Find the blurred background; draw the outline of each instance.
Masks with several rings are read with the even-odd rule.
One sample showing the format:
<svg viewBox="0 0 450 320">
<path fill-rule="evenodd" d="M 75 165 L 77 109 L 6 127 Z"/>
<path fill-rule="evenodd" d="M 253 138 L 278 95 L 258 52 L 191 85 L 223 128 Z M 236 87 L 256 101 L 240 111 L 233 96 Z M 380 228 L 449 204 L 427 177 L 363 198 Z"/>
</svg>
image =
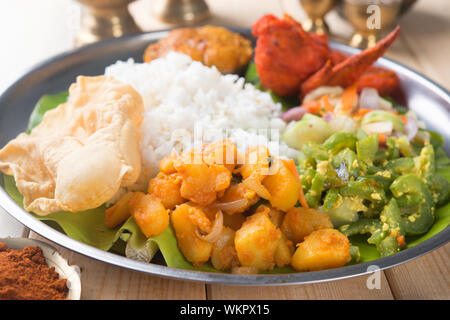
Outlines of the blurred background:
<svg viewBox="0 0 450 320">
<path fill-rule="evenodd" d="M 302 22 L 305 28 L 322 32 L 327 32 L 332 40 L 364 47 L 370 44 L 370 39 L 374 40 L 398 22 L 403 28 L 400 38 L 389 52 L 387 56 L 422 72 L 445 87 L 450 88 L 450 66 L 448 62 L 450 25 L 450 1 L 446 0 L 255 0 L 136 0 L 2 0 L 0 4 L 0 38 L 3 42 L 0 54 L 0 92 L 7 88 L 13 81 L 32 66 L 50 57 L 86 43 L 99 40 L 103 37 L 118 36 L 128 32 L 160 30 L 194 23 L 250 27 L 262 14 L 271 13 L 280 16 L 285 12 Z M 381 14 L 382 33 L 373 35 L 364 33 L 364 24 L 368 16 L 365 11 L 369 2 L 378 4 L 382 7 Z"/>
</svg>

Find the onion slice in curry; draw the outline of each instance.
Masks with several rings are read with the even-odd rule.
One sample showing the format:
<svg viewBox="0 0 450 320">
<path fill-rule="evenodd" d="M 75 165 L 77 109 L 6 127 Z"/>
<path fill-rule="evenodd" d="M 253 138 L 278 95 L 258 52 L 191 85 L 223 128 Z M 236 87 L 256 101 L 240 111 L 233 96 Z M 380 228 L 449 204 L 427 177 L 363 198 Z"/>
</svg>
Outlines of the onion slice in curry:
<svg viewBox="0 0 450 320">
<path fill-rule="evenodd" d="M 202 233 L 197 226 L 195 233 L 198 238 L 202 240 L 207 242 L 212 243 L 216 242 L 218 240 L 223 229 L 223 214 L 221 210 L 219 210 L 216 214 L 214 222 L 210 232 L 207 234 L 202 234 Z"/>
</svg>

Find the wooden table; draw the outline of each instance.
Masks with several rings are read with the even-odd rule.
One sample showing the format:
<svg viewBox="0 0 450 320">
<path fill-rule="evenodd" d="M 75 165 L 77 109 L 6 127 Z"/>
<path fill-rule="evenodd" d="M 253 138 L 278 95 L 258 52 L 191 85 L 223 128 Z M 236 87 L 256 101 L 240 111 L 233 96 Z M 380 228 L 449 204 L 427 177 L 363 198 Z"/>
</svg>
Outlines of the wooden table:
<svg viewBox="0 0 450 320">
<path fill-rule="evenodd" d="M 380 288 L 370 290 L 367 286 L 368 277 L 364 276 L 338 281 L 308 285 L 269 287 L 239 287 L 223 285 L 207 285 L 200 283 L 165 279 L 131 271 L 96 261 L 62 248 L 61 253 L 73 264 L 80 266 L 82 271 L 82 299 L 285 299 L 450 299 L 450 243 L 439 249 L 415 260 L 382 272 Z M 70 0 L 16 0 L 0 3 L 0 37 L 7 48 L 0 49 L 0 68 L 2 75 L 0 82 L 0 92 L 18 76 L 32 65 L 43 59 L 70 48 L 80 12 L 77 3 Z M 403 29 L 399 39 L 386 55 L 424 74 L 450 90 L 450 65 L 448 55 L 450 51 L 450 2 L 446 0 L 423 1 L 419 0 L 418 4 L 400 20 Z M 279 16 L 285 11 L 300 21 L 306 17 L 297 0 L 209 0 L 209 4 L 214 18 L 209 22 L 216 24 L 248 27 L 263 14 L 272 13 Z M 151 0 L 141 0 L 132 4 L 130 9 L 139 25 L 145 30 L 163 29 L 169 26 L 156 21 L 151 14 Z M 11 236 L 41 238 L 4 213 L 0 211 L 0 237 Z M 327 18 L 336 39 L 347 39 L 353 29 L 333 11 Z"/>
</svg>

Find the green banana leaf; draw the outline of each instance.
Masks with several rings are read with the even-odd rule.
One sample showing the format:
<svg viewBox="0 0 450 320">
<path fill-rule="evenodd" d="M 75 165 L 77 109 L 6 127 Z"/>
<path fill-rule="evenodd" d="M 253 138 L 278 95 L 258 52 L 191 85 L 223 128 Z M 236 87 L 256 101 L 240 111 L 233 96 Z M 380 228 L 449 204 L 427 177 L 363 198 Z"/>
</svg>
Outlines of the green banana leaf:
<svg viewBox="0 0 450 320">
<path fill-rule="evenodd" d="M 66 102 L 69 94 L 67 90 L 56 94 L 48 94 L 41 97 L 34 108 L 30 117 L 27 129 L 27 133 L 30 133 L 32 129 L 38 125 L 42 120 L 43 117 L 46 112 L 57 107 L 60 104 Z"/>
</svg>

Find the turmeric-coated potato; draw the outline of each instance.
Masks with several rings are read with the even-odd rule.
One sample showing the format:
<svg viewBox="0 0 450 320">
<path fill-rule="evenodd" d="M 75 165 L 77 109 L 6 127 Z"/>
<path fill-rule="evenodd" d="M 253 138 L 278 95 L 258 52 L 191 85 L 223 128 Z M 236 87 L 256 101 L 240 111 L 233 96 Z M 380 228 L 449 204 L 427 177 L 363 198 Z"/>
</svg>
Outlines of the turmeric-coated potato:
<svg viewBox="0 0 450 320">
<path fill-rule="evenodd" d="M 206 144 L 201 147 L 201 151 L 203 156 L 203 161 L 207 164 L 211 165 L 212 164 L 224 165 L 228 170 L 233 171 L 237 163 L 238 154 L 237 149 L 235 145 L 231 140 L 227 139 L 223 139 L 212 143 Z"/>
<path fill-rule="evenodd" d="M 261 182 L 267 173 L 268 173 L 270 161 L 269 155 L 270 157 L 269 151 L 266 147 L 262 146 L 255 146 L 253 147 L 249 147 L 247 152 L 244 158 L 244 164 L 240 167 L 240 172 L 243 178 L 246 179 L 253 175 L 259 176 L 258 177 Z"/>
<path fill-rule="evenodd" d="M 285 215 L 280 229 L 287 238 L 288 239 L 294 242 L 294 244 L 301 242 L 305 237 L 311 233 L 316 230 L 330 228 L 334 228 L 328 215 L 319 212 L 313 209 L 300 207 L 294 207 L 289 210 Z"/>
<path fill-rule="evenodd" d="M 295 206 L 299 198 L 300 190 L 300 183 L 298 179 L 286 166 L 282 161 L 277 160 L 276 162 L 279 167 L 276 173 L 267 176 L 263 181 L 263 185 L 269 192 L 271 196 L 270 201 L 272 206 L 281 210 L 286 211 L 291 208 Z"/>
<path fill-rule="evenodd" d="M 173 209 L 177 204 L 181 204 L 186 201 L 181 195 L 180 189 L 181 189 L 182 178 L 180 174 L 174 173 L 168 175 L 164 173 L 160 172 L 156 177 L 150 180 L 148 188 L 148 193 L 153 194 L 160 199 L 164 206 L 168 209 Z"/>
<path fill-rule="evenodd" d="M 159 163 L 159 168 L 161 172 L 167 174 L 171 174 L 176 172 L 175 166 L 179 161 L 179 156 L 175 153 L 173 153 L 168 156 L 162 159 Z"/>
<path fill-rule="evenodd" d="M 237 213 L 241 213 L 247 210 L 259 200 L 259 198 L 255 191 L 251 190 L 245 185 L 242 183 L 237 184 L 232 184 L 225 192 L 223 196 L 219 199 L 219 203 L 228 203 L 235 202 L 239 200 L 246 200 L 242 201 L 242 205 L 238 206 L 235 205 L 228 209 L 224 208 L 222 211 L 230 215 Z"/>
<path fill-rule="evenodd" d="M 192 206 L 186 203 L 176 207 L 171 216 L 171 222 L 174 229 L 178 245 L 181 251 L 188 261 L 190 261 L 194 266 L 198 267 L 210 259 L 213 244 L 200 239 L 196 234 L 197 225 L 194 222 L 200 221 L 201 215 L 206 220 L 206 216 L 200 208 Z"/>
<path fill-rule="evenodd" d="M 235 246 L 239 261 L 242 266 L 253 267 L 257 268 L 259 270 L 267 270 L 273 268 L 275 261 L 275 253 L 278 247 L 281 236 L 281 231 L 273 224 L 268 215 L 268 210 L 264 210 L 255 213 L 246 219 L 241 228 L 236 232 L 235 239 Z"/>
<path fill-rule="evenodd" d="M 327 269 L 341 267 L 351 260 L 350 251 L 350 244 L 348 238 L 337 230 L 333 229 L 322 229 L 313 232 L 305 238 L 303 242 L 298 245 L 293 257 L 291 263 L 295 270 L 300 271 L 314 271 Z"/>
<path fill-rule="evenodd" d="M 282 267 L 291 263 L 291 260 L 294 253 L 294 246 L 292 242 L 292 241 L 286 239 L 284 235 L 282 235 L 282 237 L 276 250 L 275 255 L 275 263 L 278 267 Z"/>
<path fill-rule="evenodd" d="M 217 199 L 217 193 L 226 189 L 229 187 L 231 179 L 231 172 L 222 165 L 208 165 L 204 163 L 192 164 L 184 162 L 176 167 L 177 171 L 182 175 L 182 183 L 180 191 L 182 197 L 190 200 L 202 206 L 206 206 L 211 204 Z"/>
<path fill-rule="evenodd" d="M 146 237 L 156 236 L 163 232 L 169 224 L 169 216 L 168 211 L 157 197 L 153 195 L 146 194 L 139 192 L 135 192 L 129 201 L 129 206 L 131 214 L 139 227 Z"/>
<path fill-rule="evenodd" d="M 235 231 L 227 227 L 224 227 L 218 240 L 214 243 L 211 255 L 211 261 L 214 267 L 219 270 L 230 270 L 233 262 L 236 258 L 236 252 L 234 244 Z"/>
</svg>

